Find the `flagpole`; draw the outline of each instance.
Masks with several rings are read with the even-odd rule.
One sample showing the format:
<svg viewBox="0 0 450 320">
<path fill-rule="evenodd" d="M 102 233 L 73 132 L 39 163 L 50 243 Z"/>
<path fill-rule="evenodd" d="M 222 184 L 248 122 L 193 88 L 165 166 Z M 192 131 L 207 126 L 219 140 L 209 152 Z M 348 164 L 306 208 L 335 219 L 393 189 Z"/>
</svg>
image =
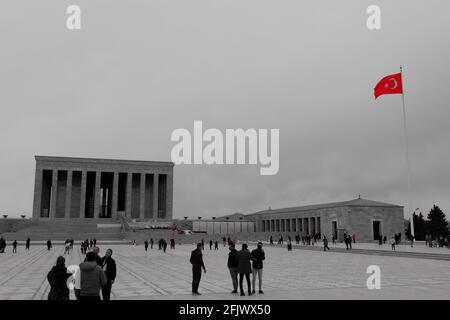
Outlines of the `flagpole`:
<svg viewBox="0 0 450 320">
<path fill-rule="evenodd" d="M 404 128 L 406 152 L 407 174 L 407 178 L 408 200 L 408 211 L 409 209 L 408 217 L 411 213 L 410 223 L 411 229 L 411 234 L 414 238 L 414 222 L 412 213 L 412 208 L 411 203 L 412 205 L 411 196 L 411 189 L 410 168 L 409 153 L 408 142 L 407 127 L 406 116 L 406 112 L 405 101 L 404 96 L 405 88 L 403 80 L 402 66 L 400 66 L 400 72 L 402 83 L 402 98 L 403 112 Z"/>
</svg>

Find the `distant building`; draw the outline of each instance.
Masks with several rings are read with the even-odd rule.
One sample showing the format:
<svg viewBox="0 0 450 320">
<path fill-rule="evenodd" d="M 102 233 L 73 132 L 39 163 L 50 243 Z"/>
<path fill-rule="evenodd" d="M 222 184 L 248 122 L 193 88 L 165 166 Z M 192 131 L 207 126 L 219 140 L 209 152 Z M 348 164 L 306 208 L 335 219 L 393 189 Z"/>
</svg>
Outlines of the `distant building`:
<svg viewBox="0 0 450 320">
<path fill-rule="evenodd" d="M 313 236 L 314 234 L 325 235 L 330 238 L 334 235 L 337 239 L 342 240 L 344 233 L 355 234 L 357 241 L 369 241 L 378 240 L 379 235 L 390 237 L 395 234 L 404 233 L 404 227 L 403 206 L 385 203 L 358 198 L 358 199 L 348 201 L 314 205 L 277 209 L 269 209 L 246 215 L 244 220 L 250 220 L 255 222 L 257 232 L 272 233 L 280 234 L 288 233 Z"/>
<path fill-rule="evenodd" d="M 41 220 L 62 219 L 116 219 L 119 213 L 134 219 L 153 219 L 172 220 L 173 190 L 173 162 L 167 162 L 122 160 L 78 158 L 36 156 L 36 166 L 33 209 L 33 219 Z"/>
</svg>

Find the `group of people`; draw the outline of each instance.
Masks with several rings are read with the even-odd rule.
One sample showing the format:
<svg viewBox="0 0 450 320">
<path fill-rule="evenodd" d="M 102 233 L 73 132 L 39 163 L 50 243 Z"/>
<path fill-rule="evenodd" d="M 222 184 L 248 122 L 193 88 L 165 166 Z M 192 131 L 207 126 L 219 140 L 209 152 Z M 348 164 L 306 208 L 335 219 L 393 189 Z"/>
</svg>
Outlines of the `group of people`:
<svg viewBox="0 0 450 320">
<path fill-rule="evenodd" d="M 390 238 L 389 243 L 391 246 L 391 250 L 394 251 L 395 251 L 396 247 L 397 244 L 398 246 L 401 242 L 401 233 L 397 233 Z M 380 246 L 386 244 L 387 240 L 387 236 L 385 235 L 379 234 L 378 239 L 378 243 Z M 412 236 L 410 239 L 411 247 L 413 247 L 414 238 Z"/>
<path fill-rule="evenodd" d="M 352 249 L 352 243 L 355 244 L 356 242 L 356 236 L 355 234 L 351 235 L 346 233 L 344 233 L 344 242 L 346 246 L 346 250 L 351 249 Z"/>
<path fill-rule="evenodd" d="M 94 237 L 94 239 L 86 239 L 82 242 L 81 243 L 81 247 L 80 249 L 82 254 L 87 254 L 88 251 L 92 249 L 91 248 L 95 247 L 97 243 L 97 241 Z M 72 242 L 72 248 L 73 246 L 73 240 L 68 240 Z"/>
<path fill-rule="evenodd" d="M 265 260 L 265 255 L 262 242 L 258 242 L 257 248 L 250 252 L 246 243 L 243 243 L 240 251 L 237 251 L 235 247 L 235 243 L 230 241 L 229 244 L 229 251 L 227 266 L 229 270 L 232 281 L 233 289 L 232 294 L 238 293 L 238 277 L 239 279 L 240 296 L 245 296 L 243 281 L 245 276 L 249 296 L 255 293 L 256 277 L 258 277 L 258 292 L 263 295 L 262 286 L 262 280 L 263 260 Z M 202 247 L 202 243 L 198 243 L 196 249 L 191 252 L 190 262 L 192 265 L 193 280 L 192 281 L 192 295 L 201 295 L 198 291 L 201 278 L 202 268 L 204 273 L 206 273 L 206 268 L 203 261 Z M 253 274 L 252 286 L 250 282 L 250 274 Z"/>
<path fill-rule="evenodd" d="M 75 295 L 78 300 L 101 300 L 101 296 L 105 300 L 110 300 L 111 289 L 116 277 L 116 265 L 115 261 L 112 257 L 112 249 L 107 250 L 104 257 L 99 257 L 99 248 L 95 246 L 92 251 L 87 252 L 84 262 L 79 264 L 79 272 L 75 274 L 73 281 L 75 290 Z M 56 261 L 56 265 L 48 272 L 47 278 L 50 285 L 50 291 L 48 295 L 48 300 L 69 300 L 70 292 L 67 284 L 69 279 L 72 275 L 67 269 L 65 265 L 65 257 L 59 256 Z"/>
<path fill-rule="evenodd" d="M 314 235 L 309 235 L 309 234 L 301 236 L 299 234 L 295 235 L 295 240 L 296 244 L 300 244 L 300 240 L 301 241 L 303 245 L 314 245 L 317 241 L 321 239 L 321 234 L 319 233 L 314 233 Z M 284 243 L 284 239 L 282 235 L 278 236 L 277 244 L 279 245 L 283 245 Z M 274 240 L 272 234 L 269 239 L 269 243 L 272 245 L 274 244 Z M 288 244 L 293 241 L 292 240 L 290 236 L 288 236 Z M 335 243 L 335 240 L 333 236 L 333 243 Z"/>
<path fill-rule="evenodd" d="M 439 247 L 440 248 L 445 247 L 449 248 L 450 240 L 450 234 L 447 238 L 443 236 L 438 236 L 434 237 L 431 235 L 426 235 L 425 238 L 425 243 L 428 247 L 433 248 Z"/>
</svg>

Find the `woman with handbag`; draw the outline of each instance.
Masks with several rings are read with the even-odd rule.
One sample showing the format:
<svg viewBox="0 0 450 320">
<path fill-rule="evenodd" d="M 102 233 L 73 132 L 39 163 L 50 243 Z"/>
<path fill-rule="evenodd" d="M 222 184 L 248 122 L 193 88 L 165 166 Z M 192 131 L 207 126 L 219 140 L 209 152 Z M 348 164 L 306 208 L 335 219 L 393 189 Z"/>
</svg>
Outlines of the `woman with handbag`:
<svg viewBox="0 0 450 320">
<path fill-rule="evenodd" d="M 47 275 L 48 280 L 51 288 L 48 296 L 48 300 L 69 300 L 69 294 L 70 292 L 67 286 L 67 279 L 72 275 L 66 271 L 68 270 L 65 265 L 65 259 L 63 256 L 59 256 L 56 261 L 56 264 Z"/>
</svg>

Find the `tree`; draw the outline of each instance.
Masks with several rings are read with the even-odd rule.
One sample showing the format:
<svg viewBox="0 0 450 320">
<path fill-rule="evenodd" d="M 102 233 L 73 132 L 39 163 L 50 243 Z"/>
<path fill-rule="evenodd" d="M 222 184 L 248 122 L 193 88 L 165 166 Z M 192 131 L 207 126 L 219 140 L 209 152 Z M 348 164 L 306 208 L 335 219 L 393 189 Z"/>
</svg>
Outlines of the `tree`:
<svg viewBox="0 0 450 320">
<path fill-rule="evenodd" d="M 426 225 L 426 229 L 427 233 L 431 235 L 433 239 L 441 236 L 446 237 L 449 235 L 448 223 L 446 220 L 445 215 L 439 207 L 433 204 L 433 208 L 430 211 L 427 217 Z"/>
</svg>

